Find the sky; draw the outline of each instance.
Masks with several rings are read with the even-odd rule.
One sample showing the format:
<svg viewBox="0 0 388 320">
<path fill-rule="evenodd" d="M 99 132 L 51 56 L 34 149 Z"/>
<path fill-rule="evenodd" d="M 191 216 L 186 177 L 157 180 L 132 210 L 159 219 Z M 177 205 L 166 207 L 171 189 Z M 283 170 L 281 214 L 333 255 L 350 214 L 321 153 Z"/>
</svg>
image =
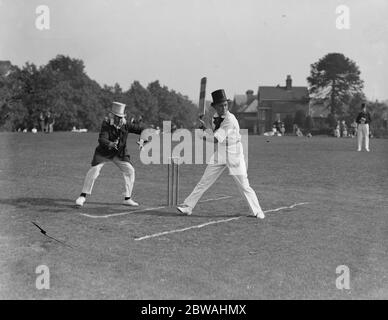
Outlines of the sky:
<svg viewBox="0 0 388 320">
<path fill-rule="evenodd" d="M 128 89 L 133 81 L 138 80 L 144 86 L 156 80 L 198 102 L 201 77 L 207 76 L 207 99 L 211 100 L 210 92 L 223 87 L 230 98 L 251 89 L 256 93 L 260 85 L 285 85 L 286 75 L 291 74 L 294 86 L 306 86 L 311 64 L 331 52 L 340 52 L 357 63 L 365 84 L 364 91 L 369 99 L 388 100 L 388 0 L 328 0 L 324 1 L 312 0 L 109 0 L 0 0 L 0 60 L 9 60 L 20 67 L 28 61 L 40 65 L 45 64 L 58 54 L 64 54 L 84 61 L 87 74 L 102 85 L 119 83 L 124 90 Z M 39 15 L 35 12 L 38 5 L 47 5 L 50 10 L 50 30 L 38 30 L 34 23 Z M 349 7 L 350 29 L 337 29 L 336 22 L 338 15 L 335 8 L 341 4 Z"/>
</svg>

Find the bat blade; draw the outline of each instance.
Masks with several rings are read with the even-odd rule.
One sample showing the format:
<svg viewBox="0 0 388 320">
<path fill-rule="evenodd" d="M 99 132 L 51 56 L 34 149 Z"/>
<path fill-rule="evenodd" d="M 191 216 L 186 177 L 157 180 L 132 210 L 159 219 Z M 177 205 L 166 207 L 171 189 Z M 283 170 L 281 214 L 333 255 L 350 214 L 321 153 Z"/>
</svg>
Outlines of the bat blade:
<svg viewBox="0 0 388 320">
<path fill-rule="evenodd" d="M 206 90 L 206 86 L 207 78 L 205 77 L 204 76 L 201 80 L 200 85 L 200 89 L 199 104 L 199 108 L 202 118 L 205 113 L 205 106 Z"/>
</svg>

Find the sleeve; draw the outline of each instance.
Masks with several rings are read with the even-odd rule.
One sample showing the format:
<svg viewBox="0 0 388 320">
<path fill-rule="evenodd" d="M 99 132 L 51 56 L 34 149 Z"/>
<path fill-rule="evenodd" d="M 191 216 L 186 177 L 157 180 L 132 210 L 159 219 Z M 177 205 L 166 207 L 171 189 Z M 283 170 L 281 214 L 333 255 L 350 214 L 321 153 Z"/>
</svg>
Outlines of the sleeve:
<svg viewBox="0 0 388 320">
<path fill-rule="evenodd" d="M 225 119 L 222 123 L 219 129 L 218 129 L 214 132 L 214 136 L 217 140 L 220 143 L 224 142 L 224 141 L 227 137 L 228 130 L 231 124 L 229 120 Z"/>
<path fill-rule="evenodd" d="M 127 122 L 126 127 L 127 132 L 136 134 L 140 135 L 143 130 L 145 130 L 145 127 L 141 125 L 132 123 L 128 123 Z"/>
<path fill-rule="evenodd" d="M 361 117 L 361 113 L 359 113 L 356 119 L 356 121 L 359 125 L 360 123 Z"/>
<path fill-rule="evenodd" d="M 368 119 L 367 119 L 369 124 L 370 122 L 371 124 L 371 116 L 369 112 L 368 112 L 367 116 L 368 114 Z"/>
<path fill-rule="evenodd" d="M 100 132 L 98 141 L 100 145 L 104 147 L 108 147 L 109 143 L 111 142 L 109 139 L 109 127 L 105 121 L 102 124 Z"/>
</svg>

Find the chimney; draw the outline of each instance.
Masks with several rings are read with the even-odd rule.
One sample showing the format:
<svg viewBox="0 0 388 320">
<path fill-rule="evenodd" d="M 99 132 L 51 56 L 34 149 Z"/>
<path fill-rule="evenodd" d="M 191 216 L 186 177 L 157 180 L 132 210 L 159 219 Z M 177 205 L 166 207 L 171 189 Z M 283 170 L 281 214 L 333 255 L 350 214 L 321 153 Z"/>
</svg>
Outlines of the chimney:
<svg viewBox="0 0 388 320">
<path fill-rule="evenodd" d="M 247 100 L 246 104 L 249 105 L 254 99 L 253 93 L 254 94 L 253 90 L 247 90 L 246 92 Z"/>
<path fill-rule="evenodd" d="M 286 84 L 286 90 L 291 90 L 292 88 L 292 82 L 291 75 L 287 75 Z"/>
</svg>

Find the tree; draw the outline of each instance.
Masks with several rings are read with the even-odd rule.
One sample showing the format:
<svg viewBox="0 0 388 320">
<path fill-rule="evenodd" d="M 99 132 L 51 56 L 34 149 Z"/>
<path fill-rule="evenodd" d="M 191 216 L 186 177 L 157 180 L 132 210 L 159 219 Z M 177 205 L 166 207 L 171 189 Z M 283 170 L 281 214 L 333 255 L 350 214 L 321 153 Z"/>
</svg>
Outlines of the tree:
<svg viewBox="0 0 388 320">
<path fill-rule="evenodd" d="M 142 116 L 145 122 L 152 124 L 158 124 L 158 102 L 156 98 L 145 88 L 138 81 L 134 81 L 129 90 L 124 94 L 124 98 L 123 102 L 127 104 L 127 110 L 133 115 L 138 116 Z"/>
<path fill-rule="evenodd" d="M 126 92 L 117 83 L 113 86 L 106 86 L 102 87 L 95 81 L 89 78 L 86 73 L 83 61 L 59 54 L 45 65 L 39 67 L 27 62 L 22 68 L 14 67 L 8 61 L 0 70 L 0 130 L 32 129 L 37 126 L 40 113 L 50 111 L 55 117 L 55 130 L 69 130 L 74 126 L 91 130 L 99 130 L 104 114 L 110 109 L 112 101 L 119 101 L 127 104 L 127 112 L 134 116 L 142 116 L 147 123 L 161 126 L 163 120 L 170 120 L 179 127 L 191 128 L 197 116 L 198 108 L 190 101 L 188 97 L 160 85 L 158 80 L 151 83 L 145 89 L 138 81 L 134 81 L 130 88 Z"/>
<path fill-rule="evenodd" d="M 368 103 L 367 109 L 368 109 L 371 115 L 372 120 L 371 127 L 374 129 L 385 129 L 387 118 L 388 120 L 388 106 L 386 103 L 380 102 L 377 100 L 373 102 Z"/>
<path fill-rule="evenodd" d="M 172 90 L 170 92 L 166 86 L 161 86 L 158 81 L 154 81 L 148 85 L 147 90 L 157 99 L 158 107 L 158 121 L 161 126 L 162 121 L 172 121 L 172 123 L 180 127 L 192 128 L 196 117 L 198 113 L 198 108 L 185 96 Z"/>
<path fill-rule="evenodd" d="M 22 107 L 20 99 L 21 93 L 23 90 L 23 84 L 20 80 L 20 74 L 21 70 L 16 66 L 11 65 L 10 68 L 0 75 L 0 128 L 6 130 L 14 130 L 14 123 L 18 118 L 24 119 L 25 115 L 25 112 Z"/>
<path fill-rule="evenodd" d="M 317 62 L 311 65 L 311 70 L 310 75 L 307 79 L 310 87 L 309 88 L 310 94 L 314 100 L 321 101 L 330 102 L 330 112 L 334 115 L 343 115 L 344 111 L 343 106 L 348 103 L 353 95 L 362 92 L 363 82 L 360 78 L 360 73 L 359 68 L 354 61 L 351 60 L 340 53 L 329 53 Z"/>
<path fill-rule="evenodd" d="M 309 115 L 305 118 L 305 122 L 304 127 L 307 131 L 308 132 L 309 132 L 313 129 L 314 125 L 313 118 L 312 119 L 311 115 Z"/>
<path fill-rule="evenodd" d="M 294 120 L 293 123 L 298 125 L 298 127 L 303 128 L 305 126 L 306 118 L 305 112 L 302 110 L 298 110 L 295 114 Z"/>
<path fill-rule="evenodd" d="M 337 123 L 337 121 L 335 117 L 332 113 L 329 113 L 326 119 L 326 122 L 331 129 L 336 127 Z"/>
</svg>

